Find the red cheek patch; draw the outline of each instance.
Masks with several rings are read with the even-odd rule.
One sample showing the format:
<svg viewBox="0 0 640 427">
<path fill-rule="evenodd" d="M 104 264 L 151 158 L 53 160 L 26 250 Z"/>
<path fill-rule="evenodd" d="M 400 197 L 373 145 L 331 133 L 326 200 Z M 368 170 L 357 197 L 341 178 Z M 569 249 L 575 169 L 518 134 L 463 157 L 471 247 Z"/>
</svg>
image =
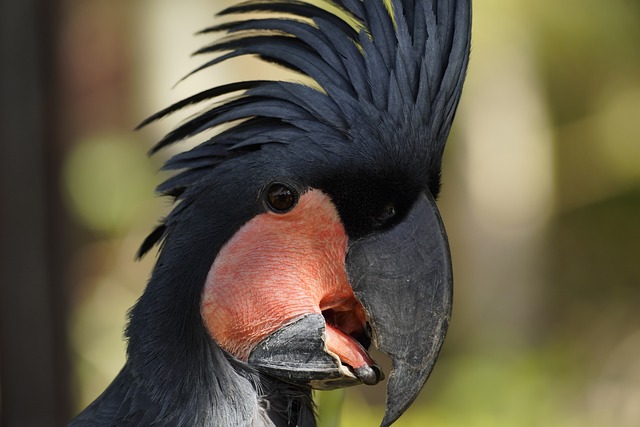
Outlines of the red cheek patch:
<svg viewBox="0 0 640 427">
<path fill-rule="evenodd" d="M 281 327 L 307 314 L 331 310 L 342 313 L 340 324 L 327 327 L 326 343 L 329 350 L 355 369 L 357 364 L 374 364 L 365 351 L 348 333 L 362 331 L 365 324 L 364 310 L 355 298 L 347 279 L 344 265 L 347 241 L 346 234 L 333 204 L 327 196 L 318 190 L 310 190 L 301 196 L 295 208 L 286 214 L 265 213 L 258 215 L 241 227 L 220 251 L 209 272 L 204 289 L 201 310 L 204 321 L 211 335 L 221 347 L 245 362 L 256 344 Z"/>
</svg>

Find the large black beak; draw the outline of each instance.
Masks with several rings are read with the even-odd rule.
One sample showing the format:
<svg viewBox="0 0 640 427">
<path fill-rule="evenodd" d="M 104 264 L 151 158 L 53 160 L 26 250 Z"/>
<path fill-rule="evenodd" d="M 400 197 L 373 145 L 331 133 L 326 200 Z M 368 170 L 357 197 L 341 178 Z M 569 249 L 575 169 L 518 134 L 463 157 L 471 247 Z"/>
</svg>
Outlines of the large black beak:
<svg viewBox="0 0 640 427">
<path fill-rule="evenodd" d="M 451 260 L 446 233 L 437 206 L 430 194 L 421 194 L 403 221 L 387 231 L 369 236 L 350 243 L 346 260 L 346 268 L 352 288 L 365 309 L 372 329 L 374 346 L 390 356 L 393 366 L 387 382 L 386 411 L 381 426 L 386 427 L 395 422 L 414 400 L 426 381 L 437 358 L 445 336 L 451 314 L 453 289 Z"/>
</svg>

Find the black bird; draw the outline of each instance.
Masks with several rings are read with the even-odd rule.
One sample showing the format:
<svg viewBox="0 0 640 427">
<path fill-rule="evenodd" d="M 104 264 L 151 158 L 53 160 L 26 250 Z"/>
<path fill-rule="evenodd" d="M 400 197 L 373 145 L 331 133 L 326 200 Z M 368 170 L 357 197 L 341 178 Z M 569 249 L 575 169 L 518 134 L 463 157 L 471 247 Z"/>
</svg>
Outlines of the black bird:
<svg viewBox="0 0 640 427">
<path fill-rule="evenodd" d="M 390 356 L 393 367 L 388 377 L 386 412 L 381 425 L 391 425 L 415 399 L 435 363 L 447 329 L 452 301 L 452 272 L 446 235 L 435 201 L 439 192 L 443 151 L 461 93 L 469 56 L 471 0 L 333 0 L 328 8 L 296 0 L 253 0 L 223 10 L 221 16 L 252 14 L 248 19 L 228 20 L 203 32 L 227 32 L 227 36 L 197 52 L 216 55 L 200 69 L 243 55 L 253 55 L 300 73 L 307 83 L 263 80 L 234 82 L 205 90 L 148 118 L 142 126 L 194 104 L 206 104 L 204 111 L 178 126 L 153 147 L 152 153 L 185 139 L 197 140 L 199 145 L 168 160 L 164 168 L 180 171 L 158 187 L 158 191 L 175 199 L 175 208 L 141 245 L 140 257 L 159 243 L 159 255 L 147 287 L 129 315 L 127 362 L 113 383 L 70 426 L 315 426 L 311 390 L 378 383 L 384 376 L 367 352 L 371 344 Z"/>
</svg>

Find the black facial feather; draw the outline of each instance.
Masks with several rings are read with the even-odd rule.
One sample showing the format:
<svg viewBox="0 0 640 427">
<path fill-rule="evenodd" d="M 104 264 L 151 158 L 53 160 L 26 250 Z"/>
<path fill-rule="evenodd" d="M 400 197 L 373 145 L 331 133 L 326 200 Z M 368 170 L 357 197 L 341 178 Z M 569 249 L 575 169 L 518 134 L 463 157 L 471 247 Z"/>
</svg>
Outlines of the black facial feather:
<svg viewBox="0 0 640 427">
<path fill-rule="evenodd" d="M 280 13 L 278 17 L 232 21 L 205 29 L 203 33 L 226 31 L 231 35 L 200 50 L 196 54 L 224 52 L 195 71 L 206 68 L 238 56 L 253 55 L 295 70 L 311 78 L 320 89 L 297 83 L 258 80 L 233 83 L 204 91 L 161 111 L 144 121 L 145 125 L 189 105 L 215 100 L 222 95 L 243 91 L 237 98 L 209 109 L 172 131 L 153 148 L 152 152 L 226 123 L 236 122 L 231 128 L 204 142 L 189 152 L 168 161 L 167 168 L 197 169 L 197 173 L 186 172 L 160 186 L 159 191 L 164 194 L 181 194 L 184 187 L 194 184 L 223 161 L 252 152 L 243 148 L 274 143 L 307 144 L 349 157 L 364 153 L 401 162 L 404 170 L 411 169 L 424 180 L 436 196 L 438 191 L 442 153 L 460 95 L 467 64 L 470 39 L 470 21 L 468 0 L 430 2 L 407 0 L 389 2 L 350 0 L 333 2 L 343 13 L 339 16 L 317 6 L 299 1 L 257 0 L 233 6 L 221 12 L 220 16 L 267 12 Z M 141 255 L 164 236 L 157 230 L 145 243 Z"/>
<path fill-rule="evenodd" d="M 199 145 L 166 161 L 165 169 L 180 170 L 156 189 L 175 200 L 174 209 L 140 246 L 139 257 L 162 241 L 159 257 L 145 292 L 130 313 L 128 336 L 128 361 L 119 377 L 74 425 L 170 425 L 175 426 L 268 425 L 266 415 L 277 426 L 315 426 L 309 389 L 274 382 L 229 359 L 209 336 L 200 317 L 200 297 L 207 273 L 218 251 L 242 224 L 266 209 L 259 196 L 262 187 L 282 177 L 293 179 L 301 190 L 311 187 L 322 188 L 333 198 L 350 234 L 361 235 L 399 220 L 417 191 L 428 188 L 434 196 L 438 194 L 442 154 L 460 96 L 467 65 L 470 39 L 470 0 L 334 0 L 327 9 L 297 0 L 252 0 L 227 9 L 219 14 L 237 19 L 205 29 L 204 33 L 228 32 L 228 36 L 201 49 L 197 54 L 217 55 L 194 72 L 246 54 L 290 68 L 309 80 L 309 84 L 261 80 L 231 83 L 202 91 L 147 118 L 142 127 L 186 107 L 205 104 L 204 111 L 180 125 L 152 147 L 152 153 L 186 139 L 194 139 Z M 288 398 L 285 407 L 267 405 L 264 400 L 274 393 Z M 365 208 L 370 224 L 359 224 L 353 213 Z M 104 421 L 91 424 L 92 413 Z M 111 404 L 115 398 L 123 401 L 117 408 Z M 263 16 L 241 19 L 247 13 Z"/>
</svg>

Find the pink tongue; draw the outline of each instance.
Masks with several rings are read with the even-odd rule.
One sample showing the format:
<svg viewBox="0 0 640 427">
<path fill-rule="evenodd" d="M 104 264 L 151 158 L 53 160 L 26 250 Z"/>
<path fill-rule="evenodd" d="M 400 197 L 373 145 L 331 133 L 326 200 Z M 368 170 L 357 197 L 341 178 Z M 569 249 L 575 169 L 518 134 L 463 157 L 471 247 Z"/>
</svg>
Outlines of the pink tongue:
<svg viewBox="0 0 640 427">
<path fill-rule="evenodd" d="M 335 354 L 340 358 L 341 362 L 350 366 L 355 370 L 364 367 L 375 366 L 375 361 L 371 358 L 363 347 L 355 339 L 336 328 L 328 324 L 326 326 L 326 345 L 329 351 Z"/>
<path fill-rule="evenodd" d="M 342 363 L 350 366 L 355 376 L 365 384 L 370 385 L 375 385 L 384 378 L 384 375 L 363 347 L 354 339 L 340 330 L 328 324 L 326 326 L 326 345 L 328 350 L 337 355 Z"/>
</svg>

